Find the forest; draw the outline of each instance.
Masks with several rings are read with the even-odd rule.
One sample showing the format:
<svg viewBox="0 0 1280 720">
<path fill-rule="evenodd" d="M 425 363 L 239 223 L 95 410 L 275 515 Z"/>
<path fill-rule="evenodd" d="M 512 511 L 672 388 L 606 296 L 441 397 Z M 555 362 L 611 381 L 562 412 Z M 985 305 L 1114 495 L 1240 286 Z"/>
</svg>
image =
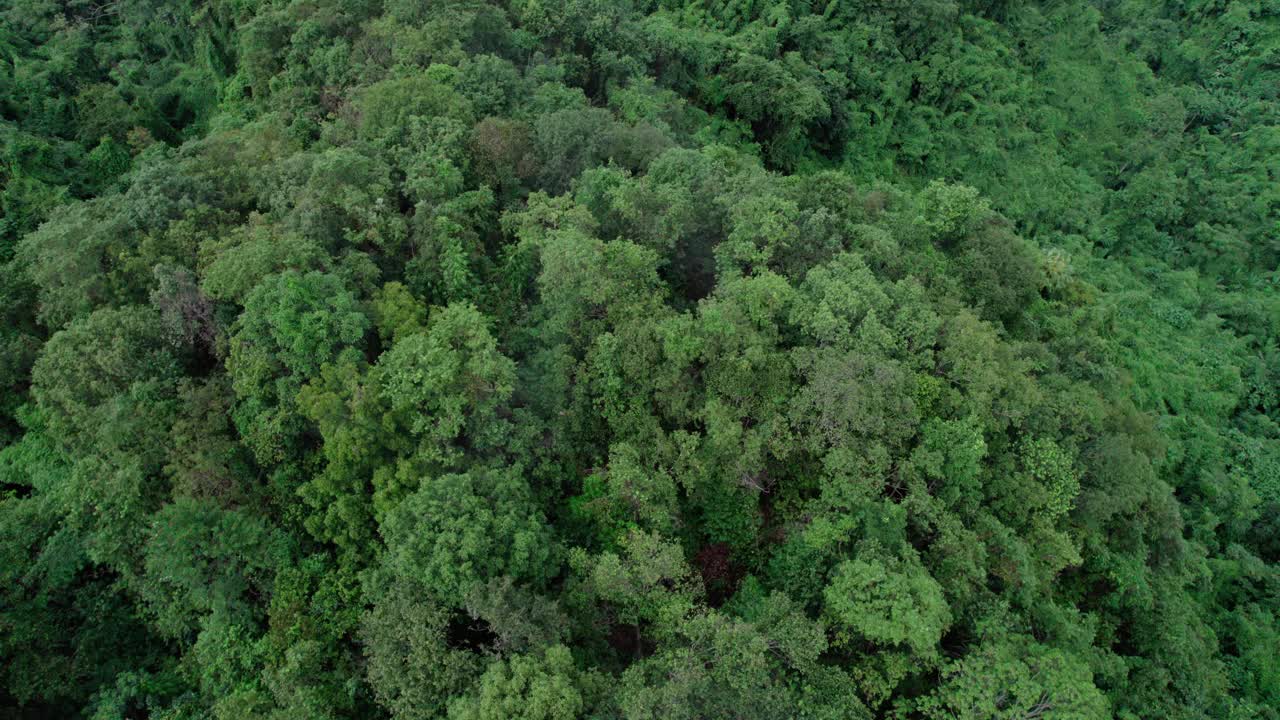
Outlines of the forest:
<svg viewBox="0 0 1280 720">
<path fill-rule="evenodd" d="M 0 0 L 0 716 L 17 720 L 1091 720 L 1280 720 L 1280 1 L 1261 0 Z"/>
</svg>

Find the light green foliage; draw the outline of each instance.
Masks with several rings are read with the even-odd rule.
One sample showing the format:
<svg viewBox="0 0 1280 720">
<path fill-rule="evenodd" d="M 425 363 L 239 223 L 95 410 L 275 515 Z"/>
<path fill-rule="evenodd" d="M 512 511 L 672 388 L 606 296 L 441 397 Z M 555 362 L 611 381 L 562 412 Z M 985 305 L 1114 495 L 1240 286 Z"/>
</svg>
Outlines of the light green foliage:
<svg viewBox="0 0 1280 720">
<path fill-rule="evenodd" d="M 699 591 L 680 547 L 656 534 L 632 531 L 621 542 L 621 555 L 610 551 L 589 559 L 583 552 L 570 557 L 571 562 L 584 576 L 584 589 L 589 596 L 609 604 L 621 622 L 635 625 L 642 621 L 653 622 L 661 632 L 674 632 L 692 610 Z"/>
<path fill-rule="evenodd" d="M 852 559 L 841 563 L 835 570 L 830 583 L 824 591 L 825 611 L 845 633 L 838 638 L 846 643 L 862 638 L 878 643 L 905 646 L 914 653 L 928 659 L 936 655 L 942 634 L 953 621 L 940 586 L 929 574 L 911 550 L 903 549 L 903 556 L 893 555 L 873 543 L 859 549 Z"/>
<path fill-rule="evenodd" d="M 374 381 L 392 415 L 422 442 L 422 451 L 431 459 L 447 460 L 454 451 L 453 444 L 463 436 L 475 448 L 493 447 L 502 441 L 502 424 L 499 416 L 514 388 L 514 364 L 498 350 L 485 317 L 469 304 L 455 304 L 439 310 L 429 319 L 425 331 L 403 336 L 380 358 L 374 374 Z"/>
<path fill-rule="evenodd" d="M 302 387 L 296 397 L 298 410 L 315 425 L 324 439 L 323 455 L 324 469 L 303 482 L 296 489 L 313 511 L 304 520 L 308 530 L 317 537 L 333 541 L 346 551 L 370 552 L 368 544 L 373 534 L 371 499 L 369 495 L 370 477 L 376 467 L 391 468 L 385 465 L 394 450 L 407 450 L 410 444 L 396 434 L 385 431 L 381 421 L 382 408 L 370 386 L 369 370 L 359 352 L 349 349 L 321 368 L 319 376 Z"/>
<path fill-rule="evenodd" d="M 492 664 L 481 677 L 474 692 L 450 702 L 447 716 L 452 720 L 573 720 L 584 716 L 584 697 L 578 686 L 582 681 L 568 649 L 562 645 L 555 645 L 546 649 L 541 657 L 520 655 Z M 585 681 L 592 685 L 592 678 Z"/>
<path fill-rule="evenodd" d="M 232 357 L 229 361 L 229 373 L 246 387 L 251 383 L 263 384 L 274 374 L 293 374 L 304 378 L 314 376 L 324 362 L 333 357 L 341 347 L 359 343 L 369 322 L 356 308 L 354 299 L 337 278 L 318 272 L 304 274 L 290 271 L 267 279 L 250 293 L 232 341 Z M 271 366 L 277 362 L 279 369 L 272 373 Z"/>
<path fill-rule="evenodd" d="M 294 407 L 296 393 L 303 382 L 319 374 L 323 365 L 333 360 L 343 348 L 359 345 L 370 323 L 338 277 L 315 271 L 305 274 L 291 271 L 267 277 L 246 297 L 244 310 L 232 330 L 227 368 L 239 401 L 236 414 L 237 425 L 258 458 L 279 459 L 302 428 Z"/>
<path fill-rule="evenodd" d="M 468 473 L 421 478 L 417 491 L 407 497 L 387 516 L 383 529 L 387 545 L 386 566 L 397 577 L 422 583 L 432 595 L 453 606 L 460 606 L 473 585 L 503 575 L 536 583 L 544 581 L 554 572 L 555 551 L 549 531 L 535 505 L 519 466 L 497 469 L 476 469 Z"/>
<path fill-rule="evenodd" d="M 82 204 L 67 209 L 57 221 L 45 225 L 36 233 L 31 234 L 21 248 L 28 257 L 27 262 L 37 269 L 33 279 L 40 289 L 41 315 L 45 322 L 54 327 L 59 327 L 75 317 L 87 314 L 104 295 L 118 302 L 124 298 L 112 297 L 112 282 L 94 265 L 102 262 L 103 256 L 120 255 L 124 251 L 111 247 L 112 240 L 124 229 L 118 227 L 119 223 L 110 223 L 102 205 Z"/>
<path fill-rule="evenodd" d="M 982 461 L 987 452 L 987 446 L 981 432 L 973 421 L 949 421 L 932 418 L 924 426 L 921 433 L 921 441 L 913 453 L 913 460 L 929 481 L 933 493 L 951 505 L 972 511 L 981 498 L 980 477 Z"/>
<path fill-rule="evenodd" d="M 830 262 L 814 268 L 805 277 L 801 288 L 802 300 L 793 308 L 791 320 L 818 343 L 825 345 L 849 346 L 855 342 L 855 332 L 868 316 L 889 317 L 891 310 L 891 301 L 862 257 L 851 252 L 834 257 Z"/>
<path fill-rule="evenodd" d="M 920 225 L 926 231 L 929 240 L 945 245 L 952 245 L 977 229 L 979 224 L 992 212 L 989 201 L 981 197 L 977 189 L 964 185 L 954 185 L 935 180 L 929 183 L 919 197 L 921 217 Z"/>
<path fill-rule="evenodd" d="M 373 84 L 363 90 L 359 98 L 361 134 L 371 138 L 386 138 L 401 133 L 413 123 L 435 116 L 453 116 L 462 119 L 469 117 L 470 109 L 456 94 L 453 88 L 457 74 L 454 68 L 444 65 L 433 65 L 425 71 L 387 79 Z"/>
<path fill-rule="evenodd" d="M 1106 699 L 1094 683 L 1087 664 L 1083 660 L 1063 651 L 1046 647 L 1024 637 L 1014 636 L 1009 639 L 982 644 L 971 654 L 960 660 L 947 663 L 942 670 L 942 683 L 934 694 L 917 702 L 916 709 L 924 718 L 952 718 L 959 720 L 986 718 L 1020 718 L 1035 717 L 1089 720 L 1111 717 Z"/>
<path fill-rule="evenodd" d="M 593 515 L 602 515 L 609 522 L 631 524 L 667 531 L 671 530 L 671 519 L 677 508 L 677 488 L 674 479 L 662 468 L 647 467 L 633 445 L 620 444 L 611 448 L 608 467 L 600 483 L 604 488 L 598 493 L 599 499 L 583 499 L 587 502 L 608 507 L 584 507 L 585 511 Z M 584 482 L 584 490 L 593 494 L 594 488 Z"/>
<path fill-rule="evenodd" d="M 395 341 L 421 331 L 425 323 L 421 306 L 403 284 L 391 281 L 375 292 L 371 300 L 371 312 L 373 323 L 384 343 L 393 345 Z"/>
<path fill-rule="evenodd" d="M 792 713 L 797 704 L 788 684 L 797 659 L 778 649 L 779 642 L 786 643 L 789 638 L 782 634 L 774 635 L 778 628 L 765 628 L 711 611 L 688 618 L 681 624 L 677 638 L 664 650 L 631 666 L 623 675 L 615 700 L 620 715 L 629 720 L 656 720 L 660 718 L 768 718 Z"/>
<path fill-rule="evenodd" d="M 274 226 L 251 224 L 234 230 L 226 237 L 204 243 L 201 247 L 201 256 L 204 261 L 202 289 L 213 298 L 240 302 L 268 276 L 290 268 L 301 269 L 320 269 L 326 264 L 321 248 L 295 234 L 283 234 Z"/>
<path fill-rule="evenodd" d="M 273 209 L 284 212 L 283 227 L 327 248 L 334 248 L 346 244 L 357 247 L 373 245 L 392 251 L 399 249 L 407 237 L 407 222 L 394 208 L 395 197 L 391 180 L 392 168 L 380 159 L 342 148 L 329 150 L 319 154 L 299 154 L 281 163 L 269 201 Z"/>
<path fill-rule="evenodd" d="M 1026 442 L 1020 455 L 1027 472 L 1043 487 L 1047 497 L 1044 502 L 1044 511 L 1049 519 L 1056 519 L 1069 511 L 1080 488 L 1079 479 L 1070 456 L 1056 444 L 1046 438 Z"/>
<path fill-rule="evenodd" d="M 799 242 L 799 229 L 797 225 L 798 207 L 793 203 L 774 197 L 749 197 L 730 208 L 729 221 L 730 230 L 724 241 L 716 247 L 717 271 L 723 276 L 761 271 L 775 264 Z"/>
</svg>

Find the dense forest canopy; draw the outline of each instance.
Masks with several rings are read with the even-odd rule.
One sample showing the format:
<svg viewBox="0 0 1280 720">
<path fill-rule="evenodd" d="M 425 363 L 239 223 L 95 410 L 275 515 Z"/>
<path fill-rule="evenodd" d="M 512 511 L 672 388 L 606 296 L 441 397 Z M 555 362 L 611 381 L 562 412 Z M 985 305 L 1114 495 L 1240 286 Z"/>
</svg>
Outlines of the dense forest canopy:
<svg viewBox="0 0 1280 720">
<path fill-rule="evenodd" d="M 0 715 L 13 718 L 529 720 L 1280 718 L 1280 3 L 1268 0 L 0 0 Z"/>
</svg>

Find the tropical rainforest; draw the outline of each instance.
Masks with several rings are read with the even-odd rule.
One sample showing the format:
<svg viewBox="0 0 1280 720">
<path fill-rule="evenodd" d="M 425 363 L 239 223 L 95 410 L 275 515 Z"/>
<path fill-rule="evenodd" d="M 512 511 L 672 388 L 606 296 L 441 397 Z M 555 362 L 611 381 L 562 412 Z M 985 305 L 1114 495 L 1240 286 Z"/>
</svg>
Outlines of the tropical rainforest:
<svg viewBox="0 0 1280 720">
<path fill-rule="evenodd" d="M 0 716 L 97 720 L 667 720 L 1280 719 L 1280 2 L 1261 0 L 0 0 Z"/>
</svg>

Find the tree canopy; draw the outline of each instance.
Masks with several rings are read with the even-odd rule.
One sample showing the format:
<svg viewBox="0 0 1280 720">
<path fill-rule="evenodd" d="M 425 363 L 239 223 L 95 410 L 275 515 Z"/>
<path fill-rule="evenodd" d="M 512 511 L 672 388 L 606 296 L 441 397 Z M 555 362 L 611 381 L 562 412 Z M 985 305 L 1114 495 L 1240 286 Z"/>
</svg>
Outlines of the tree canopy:
<svg viewBox="0 0 1280 720">
<path fill-rule="evenodd" d="M 1268 0 L 593 1 L 589 0 L 0 0 L 0 716 L 18 718 L 566 720 L 1280 718 L 1280 7 Z"/>
</svg>

